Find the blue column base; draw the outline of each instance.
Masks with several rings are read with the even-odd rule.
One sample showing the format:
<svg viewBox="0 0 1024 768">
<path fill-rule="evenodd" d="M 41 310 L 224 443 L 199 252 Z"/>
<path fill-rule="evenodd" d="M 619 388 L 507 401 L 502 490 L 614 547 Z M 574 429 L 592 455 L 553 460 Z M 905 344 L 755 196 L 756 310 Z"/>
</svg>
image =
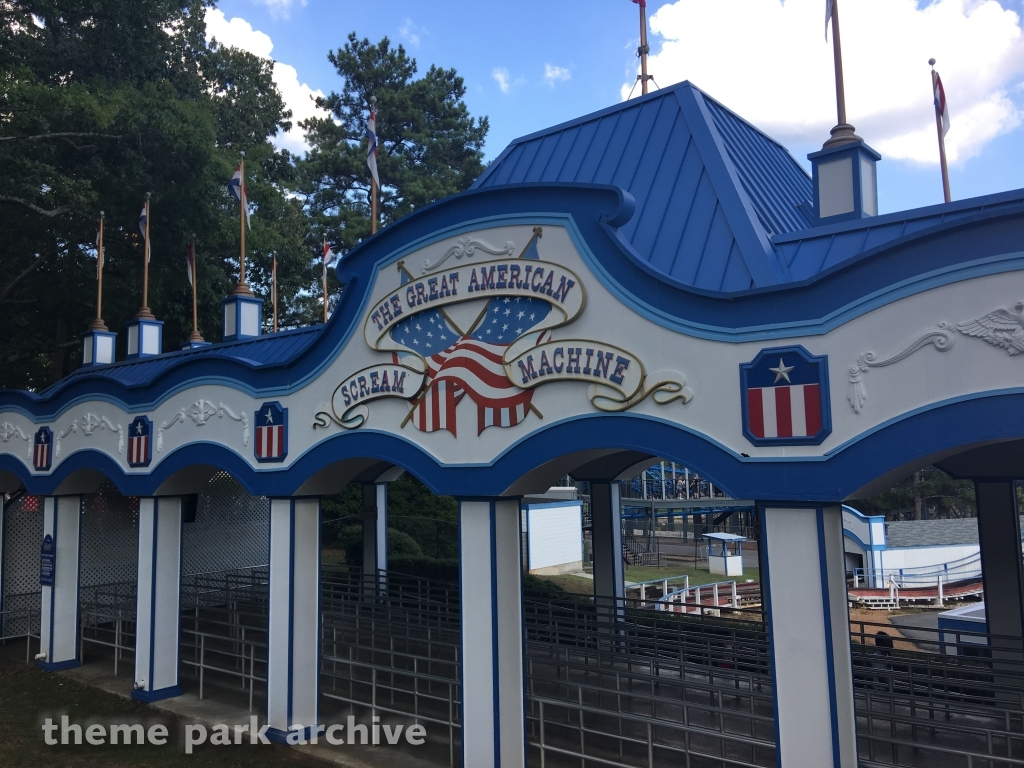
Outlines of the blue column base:
<svg viewBox="0 0 1024 768">
<path fill-rule="evenodd" d="M 74 659 L 61 662 L 55 662 L 37 661 L 36 664 L 37 668 L 43 671 L 49 672 L 53 672 L 80 667 L 82 663 L 78 660 Z"/>
<path fill-rule="evenodd" d="M 183 695 L 180 685 L 176 685 L 152 691 L 147 691 L 140 689 L 133 689 L 130 694 L 132 699 L 143 702 L 149 703 L 163 700 Z"/>
</svg>

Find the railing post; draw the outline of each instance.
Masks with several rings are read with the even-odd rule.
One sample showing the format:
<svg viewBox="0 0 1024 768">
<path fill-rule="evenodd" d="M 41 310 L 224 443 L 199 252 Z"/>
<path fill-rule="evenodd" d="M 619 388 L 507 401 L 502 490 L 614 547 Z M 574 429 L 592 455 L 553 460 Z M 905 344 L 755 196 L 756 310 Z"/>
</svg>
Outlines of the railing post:
<svg viewBox="0 0 1024 768">
<path fill-rule="evenodd" d="M 734 609 L 739 607 L 738 597 L 737 592 L 737 583 L 733 580 L 731 587 L 732 606 Z"/>
</svg>

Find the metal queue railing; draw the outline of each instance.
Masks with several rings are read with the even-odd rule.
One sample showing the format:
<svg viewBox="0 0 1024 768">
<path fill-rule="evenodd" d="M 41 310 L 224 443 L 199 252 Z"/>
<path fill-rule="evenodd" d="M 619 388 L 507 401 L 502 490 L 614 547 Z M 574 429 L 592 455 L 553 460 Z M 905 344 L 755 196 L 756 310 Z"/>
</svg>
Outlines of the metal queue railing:
<svg viewBox="0 0 1024 768">
<path fill-rule="evenodd" d="M 775 764 L 773 703 L 766 634 L 758 612 L 728 611 L 732 616 L 676 616 L 641 607 L 640 601 L 570 597 L 566 599 L 526 599 L 528 745 L 540 765 L 594 764 L 631 768 L 695 764 L 711 766 L 770 766 Z"/>
<path fill-rule="evenodd" d="M 440 726 L 445 734 L 449 766 L 455 766 L 459 747 L 461 715 L 460 702 L 460 636 L 458 594 L 454 586 L 392 573 L 375 577 L 341 567 L 324 567 L 321 582 L 322 636 L 321 696 L 351 712 L 362 709 L 374 715 Z M 428 728 L 431 739 L 436 741 L 436 730 Z"/>
<path fill-rule="evenodd" d="M 596 599 L 589 596 L 527 597 L 525 601 L 527 738 L 532 759 L 545 766 L 590 764 L 634 768 L 668 765 L 758 766 L 774 764 L 774 723 L 768 640 L 760 612 L 723 605 L 718 614 L 675 614 L 653 610 L 651 601 Z M 927 766 L 1024 768 L 1024 650 L 1020 640 L 983 633 L 902 627 L 897 617 L 889 621 L 852 621 L 851 636 L 860 766 Z M 440 726 L 446 737 L 449 766 L 457 763 L 461 709 L 459 685 L 459 605 L 457 585 L 383 572 L 376 577 L 329 565 L 322 572 L 322 693 L 340 707 Z M 266 694 L 267 569 L 262 567 L 186 577 L 182 592 L 182 666 L 198 681 L 201 698 L 212 681 L 222 688 L 234 680 L 250 705 Z M 82 652 L 93 645 L 113 650 L 115 667 L 134 652 L 135 584 L 119 583 L 82 590 Z M 4 611 L 5 627 L 18 620 L 38 639 L 38 606 Z"/>
<path fill-rule="evenodd" d="M 222 687 L 236 683 L 240 694 L 247 695 L 249 712 L 253 711 L 255 696 L 265 697 L 267 670 L 268 593 L 269 573 L 267 566 L 191 575 L 182 580 L 181 662 L 183 672 L 187 670 L 198 683 L 199 699 L 204 698 L 208 681 Z"/>
<path fill-rule="evenodd" d="M 1024 645 L 1020 639 L 982 633 L 901 625 L 898 617 L 889 622 L 851 621 L 855 698 L 861 766 L 950 766 L 954 768 L 1019 768 L 1024 765 Z"/>
<path fill-rule="evenodd" d="M 31 657 L 32 640 L 36 640 L 37 648 L 40 641 L 40 623 L 41 603 L 40 592 L 11 594 L 6 595 L 4 608 L 0 613 L 0 645 L 13 641 L 25 639 L 25 661 L 29 664 Z"/>
</svg>

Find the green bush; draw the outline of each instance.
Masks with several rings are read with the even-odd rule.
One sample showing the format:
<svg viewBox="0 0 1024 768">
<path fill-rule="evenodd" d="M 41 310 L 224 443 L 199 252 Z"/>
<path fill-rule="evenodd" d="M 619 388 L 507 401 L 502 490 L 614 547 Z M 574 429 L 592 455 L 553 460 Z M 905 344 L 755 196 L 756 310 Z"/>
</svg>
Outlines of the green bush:
<svg viewBox="0 0 1024 768">
<path fill-rule="evenodd" d="M 349 525 L 339 530 L 336 547 L 345 550 L 345 562 L 349 565 L 361 565 L 363 561 L 363 529 L 361 525 Z M 389 561 L 395 558 L 414 558 L 423 556 L 422 550 L 418 543 L 410 536 L 393 528 L 388 528 L 388 553 Z"/>
<path fill-rule="evenodd" d="M 459 568 L 457 560 L 441 560 L 426 556 L 393 558 L 389 557 L 389 572 L 393 572 L 436 581 L 455 583 L 459 582 Z"/>
<path fill-rule="evenodd" d="M 545 597 L 553 597 L 564 596 L 569 594 L 563 587 L 552 581 L 528 573 L 523 575 L 523 586 L 524 592 L 532 596 Z"/>
</svg>

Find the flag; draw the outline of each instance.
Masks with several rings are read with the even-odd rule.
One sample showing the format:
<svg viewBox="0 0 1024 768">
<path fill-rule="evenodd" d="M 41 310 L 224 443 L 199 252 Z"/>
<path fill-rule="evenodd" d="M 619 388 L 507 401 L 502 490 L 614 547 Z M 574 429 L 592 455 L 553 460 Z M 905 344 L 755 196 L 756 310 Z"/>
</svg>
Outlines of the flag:
<svg viewBox="0 0 1024 768">
<path fill-rule="evenodd" d="M 825 34 L 826 42 L 828 39 L 829 27 L 832 19 L 833 13 L 834 0 L 826 0 L 826 11 L 825 30 Z"/>
<path fill-rule="evenodd" d="M 187 258 L 188 278 L 190 285 L 194 288 L 193 276 L 195 273 L 195 253 L 194 242 L 190 242 L 187 253 Z"/>
<path fill-rule="evenodd" d="M 323 270 L 323 278 L 326 282 L 328 268 L 333 267 L 337 261 L 338 257 L 337 254 L 333 253 L 326 239 L 323 244 L 322 266 Z"/>
<path fill-rule="evenodd" d="M 942 133 L 943 139 L 948 132 L 950 127 L 950 120 L 947 101 L 942 82 L 938 73 L 933 70 L 934 98 L 934 102 L 937 114 L 941 116 Z"/>
<path fill-rule="evenodd" d="M 248 206 L 248 201 L 247 188 L 244 183 L 242 165 L 240 164 L 233 175 L 228 185 L 228 188 L 233 197 L 239 202 L 245 214 L 247 226 L 251 230 L 251 224 Z"/>
<path fill-rule="evenodd" d="M 104 257 L 101 245 L 102 219 L 101 219 L 97 226 L 96 240 L 97 260 L 97 280 L 100 276 L 102 271 L 104 261 Z"/>
<path fill-rule="evenodd" d="M 147 263 L 149 262 L 151 257 L 149 241 L 147 237 L 147 223 L 148 219 L 147 214 L 147 207 L 145 204 L 142 209 L 138 223 L 138 228 L 140 233 L 144 240 L 146 253 L 145 254 Z"/>
<path fill-rule="evenodd" d="M 391 334 L 392 340 L 423 358 L 427 365 L 427 390 L 413 408 L 413 423 L 420 431 L 429 432 L 445 429 L 456 435 L 456 407 L 467 393 L 477 406 L 478 435 L 489 426 L 512 427 L 524 420 L 529 410 L 534 390 L 516 388 L 504 372 L 503 355 L 508 346 L 543 322 L 551 310 L 550 302 L 530 297 L 500 296 L 491 299 L 473 327 L 461 337 L 451 325 L 447 317 L 435 308 L 413 315 L 393 328 Z M 535 240 L 523 259 L 539 259 Z"/>
<path fill-rule="evenodd" d="M 637 4 L 642 8 L 646 8 L 646 0 L 632 0 L 633 4 Z"/>
<path fill-rule="evenodd" d="M 377 139 L 375 123 L 376 123 L 376 110 L 372 109 L 368 119 L 366 131 L 366 137 L 368 142 L 367 157 L 367 164 L 373 179 L 379 190 L 380 186 L 377 165 Z"/>
</svg>

